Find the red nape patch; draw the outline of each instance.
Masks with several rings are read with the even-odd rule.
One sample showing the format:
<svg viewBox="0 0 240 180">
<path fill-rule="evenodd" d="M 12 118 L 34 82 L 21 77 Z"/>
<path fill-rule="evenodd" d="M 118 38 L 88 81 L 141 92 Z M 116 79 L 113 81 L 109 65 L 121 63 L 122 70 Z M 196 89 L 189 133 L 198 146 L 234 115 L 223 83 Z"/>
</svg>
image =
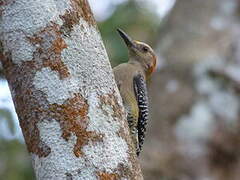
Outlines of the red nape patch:
<svg viewBox="0 0 240 180">
<path fill-rule="evenodd" d="M 147 77 L 148 77 L 154 72 L 155 72 L 157 65 L 157 58 L 154 54 L 153 56 L 153 62 L 152 66 L 150 66 L 147 72 Z"/>
</svg>

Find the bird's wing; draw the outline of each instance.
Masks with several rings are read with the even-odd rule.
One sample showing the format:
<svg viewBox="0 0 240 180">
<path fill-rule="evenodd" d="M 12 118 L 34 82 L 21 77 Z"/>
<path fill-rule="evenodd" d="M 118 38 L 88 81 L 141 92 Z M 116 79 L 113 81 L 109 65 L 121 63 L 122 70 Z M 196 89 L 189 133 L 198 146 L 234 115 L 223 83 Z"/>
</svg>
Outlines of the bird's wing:
<svg viewBox="0 0 240 180">
<path fill-rule="evenodd" d="M 138 102 L 139 112 L 138 123 L 137 127 L 138 131 L 139 151 L 139 152 L 136 153 L 139 154 L 142 148 L 145 136 L 147 122 L 149 117 L 148 99 L 147 94 L 146 82 L 144 77 L 140 74 L 139 74 L 135 76 L 133 80 L 134 90 L 137 102 Z"/>
</svg>

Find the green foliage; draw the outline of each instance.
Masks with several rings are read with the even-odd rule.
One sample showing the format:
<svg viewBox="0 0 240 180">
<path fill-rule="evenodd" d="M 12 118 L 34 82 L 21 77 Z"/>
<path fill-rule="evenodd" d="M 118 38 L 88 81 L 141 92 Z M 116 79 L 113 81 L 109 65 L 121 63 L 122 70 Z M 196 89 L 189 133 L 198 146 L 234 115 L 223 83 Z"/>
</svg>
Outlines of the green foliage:
<svg viewBox="0 0 240 180">
<path fill-rule="evenodd" d="M 12 114 L 12 113 L 9 109 L 5 108 L 0 108 L 0 120 L 5 119 L 7 122 L 9 129 L 13 135 L 15 132 L 15 125 L 14 120 Z"/>
<path fill-rule="evenodd" d="M 27 152 L 26 149 L 25 145 L 20 143 L 18 140 L 7 141 L 7 140 L 0 139 L 0 167 L 0 177 L 5 180 L 32 180 L 34 176 L 30 161 L 30 157 Z"/>
</svg>

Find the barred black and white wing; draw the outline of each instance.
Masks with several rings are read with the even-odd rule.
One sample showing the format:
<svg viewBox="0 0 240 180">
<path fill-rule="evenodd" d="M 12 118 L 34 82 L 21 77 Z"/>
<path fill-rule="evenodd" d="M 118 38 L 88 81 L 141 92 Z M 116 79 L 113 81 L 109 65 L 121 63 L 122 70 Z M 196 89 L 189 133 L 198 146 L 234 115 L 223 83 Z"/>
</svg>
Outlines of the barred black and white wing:
<svg viewBox="0 0 240 180">
<path fill-rule="evenodd" d="M 138 131 L 138 139 L 139 147 L 137 150 L 137 154 L 138 156 L 142 148 L 145 136 L 147 122 L 149 117 L 149 113 L 148 102 L 147 92 L 146 83 L 144 77 L 140 74 L 136 76 L 135 76 L 133 80 L 134 89 L 137 102 L 138 102 L 139 114 L 137 127 Z"/>
</svg>

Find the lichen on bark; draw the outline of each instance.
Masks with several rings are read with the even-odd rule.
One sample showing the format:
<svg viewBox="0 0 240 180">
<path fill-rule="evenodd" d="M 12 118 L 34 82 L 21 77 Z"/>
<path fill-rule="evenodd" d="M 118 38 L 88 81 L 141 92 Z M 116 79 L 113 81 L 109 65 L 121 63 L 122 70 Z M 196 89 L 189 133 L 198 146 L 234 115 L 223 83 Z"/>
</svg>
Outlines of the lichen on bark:
<svg viewBox="0 0 240 180">
<path fill-rule="evenodd" d="M 17 113 L 28 149 L 32 156 L 37 179 L 68 178 L 86 179 L 90 177 L 113 178 L 123 177 L 129 179 L 137 179 L 141 177 L 139 165 L 135 156 L 129 160 L 132 152 L 130 139 L 128 135 L 127 125 L 124 121 L 125 115 L 113 76 L 108 58 L 87 0 L 68 0 L 40 2 L 20 0 L 11 2 L 11 7 L 7 3 L 1 8 L 2 18 L 0 36 L 2 48 L 0 54 L 6 76 L 10 86 Z M 52 11 L 48 12 L 49 7 Z"/>
</svg>

